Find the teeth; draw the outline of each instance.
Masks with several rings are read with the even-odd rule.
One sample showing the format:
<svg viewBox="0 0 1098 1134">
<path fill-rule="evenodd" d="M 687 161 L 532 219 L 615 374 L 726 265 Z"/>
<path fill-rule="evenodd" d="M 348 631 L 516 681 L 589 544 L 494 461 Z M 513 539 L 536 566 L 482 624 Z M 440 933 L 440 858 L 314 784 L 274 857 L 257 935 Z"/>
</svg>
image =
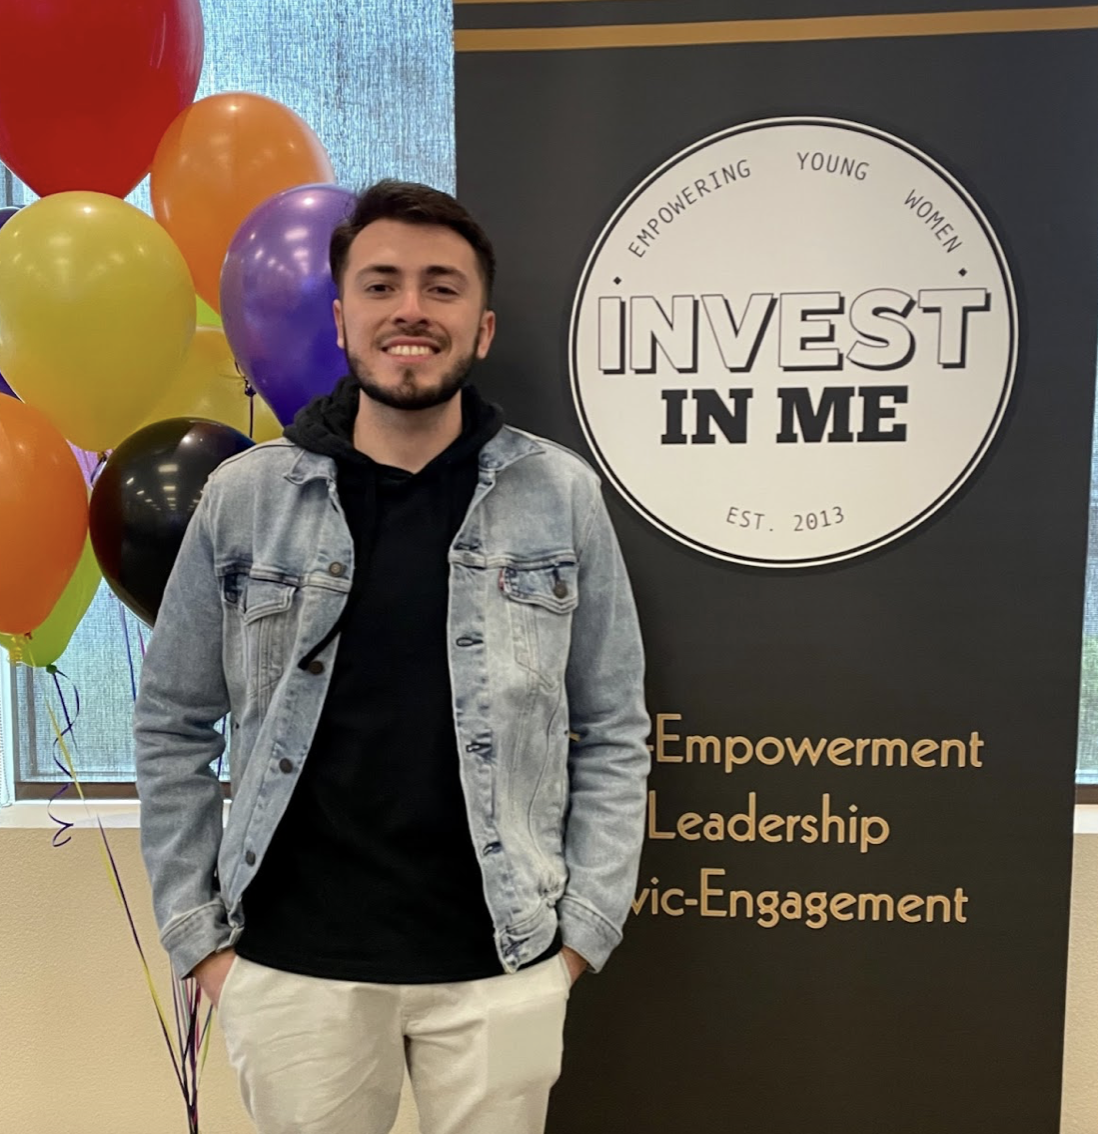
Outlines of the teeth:
<svg viewBox="0 0 1098 1134">
<path fill-rule="evenodd" d="M 386 349 L 388 354 L 402 356 L 425 356 L 433 353 L 433 349 L 427 346 L 397 344 Z"/>
</svg>

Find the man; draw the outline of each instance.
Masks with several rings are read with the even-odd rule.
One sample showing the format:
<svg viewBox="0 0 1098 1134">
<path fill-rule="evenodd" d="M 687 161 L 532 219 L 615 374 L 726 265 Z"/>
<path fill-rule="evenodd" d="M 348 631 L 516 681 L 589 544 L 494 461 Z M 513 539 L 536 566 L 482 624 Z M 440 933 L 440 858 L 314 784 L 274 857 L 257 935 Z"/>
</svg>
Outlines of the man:
<svg viewBox="0 0 1098 1134">
<path fill-rule="evenodd" d="M 567 449 L 509 427 L 465 380 L 493 343 L 493 251 L 482 231 L 455 199 L 423 186 L 384 181 L 366 191 L 330 240 L 336 333 L 350 370 L 333 393 L 301 410 L 285 437 L 229 460 L 211 476 L 178 556 L 145 661 L 135 720 L 143 847 L 163 942 L 179 974 L 192 973 L 218 1010 L 248 1110 L 262 1134 L 383 1134 L 392 1127 L 407 1064 L 425 1134 L 532 1134 L 543 1129 L 549 1089 L 559 1073 L 564 1007 L 571 984 L 585 968 L 599 970 L 618 941 L 635 887 L 648 767 L 640 637 L 628 581 L 593 472 Z M 216 722 L 231 710 L 232 810 L 222 833 L 222 795 L 211 766 L 223 750 Z"/>
</svg>

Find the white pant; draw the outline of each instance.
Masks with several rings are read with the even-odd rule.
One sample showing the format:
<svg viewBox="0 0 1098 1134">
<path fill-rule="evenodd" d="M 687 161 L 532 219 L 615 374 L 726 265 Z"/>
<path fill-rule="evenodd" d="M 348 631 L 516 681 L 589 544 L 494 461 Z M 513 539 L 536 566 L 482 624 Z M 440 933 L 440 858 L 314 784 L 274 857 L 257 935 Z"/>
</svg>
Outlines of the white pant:
<svg viewBox="0 0 1098 1134">
<path fill-rule="evenodd" d="M 246 1107 L 260 1134 L 387 1134 L 396 1119 L 406 1063 L 419 1114 L 421 1134 L 543 1134 L 549 1093 L 560 1072 L 564 1016 L 571 980 L 561 955 L 515 974 L 450 984 L 390 985 L 314 978 L 279 971 L 236 957 L 223 986 L 219 1014 L 231 1063 L 237 1074 Z"/>
</svg>

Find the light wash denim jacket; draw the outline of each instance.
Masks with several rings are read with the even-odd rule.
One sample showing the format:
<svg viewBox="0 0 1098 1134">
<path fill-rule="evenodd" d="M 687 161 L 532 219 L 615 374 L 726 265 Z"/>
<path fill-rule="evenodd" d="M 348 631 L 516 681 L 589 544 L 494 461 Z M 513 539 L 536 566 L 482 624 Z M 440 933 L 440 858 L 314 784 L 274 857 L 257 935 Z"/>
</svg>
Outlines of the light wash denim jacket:
<svg viewBox="0 0 1098 1134">
<path fill-rule="evenodd" d="M 448 633 L 454 719 L 466 807 L 502 966 L 511 972 L 549 948 L 559 923 L 564 941 L 599 969 L 618 942 L 634 891 L 643 832 L 648 721 L 643 698 L 643 652 L 630 585 L 595 475 L 578 457 L 555 444 L 505 426 L 479 453 L 479 478 L 468 512 L 451 546 Z M 317 727 L 339 641 L 334 638 L 305 669 L 297 663 L 333 628 L 347 600 L 354 568 L 352 539 L 340 507 L 333 460 L 281 440 L 256 447 L 225 462 L 208 480 L 165 592 L 144 664 L 135 714 L 136 767 L 143 850 L 162 940 L 179 975 L 188 974 L 202 958 L 235 942 L 243 927 L 242 900 L 289 800 Z M 232 807 L 224 830 L 222 792 L 213 768 L 225 744 L 216 723 L 231 711 Z"/>
</svg>

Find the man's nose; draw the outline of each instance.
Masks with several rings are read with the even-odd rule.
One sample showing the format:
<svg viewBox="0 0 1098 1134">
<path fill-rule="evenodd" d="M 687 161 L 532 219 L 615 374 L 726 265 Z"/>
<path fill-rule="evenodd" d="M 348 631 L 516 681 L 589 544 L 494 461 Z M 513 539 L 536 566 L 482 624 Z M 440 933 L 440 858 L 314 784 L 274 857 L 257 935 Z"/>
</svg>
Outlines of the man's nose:
<svg viewBox="0 0 1098 1134">
<path fill-rule="evenodd" d="M 394 320 L 403 323 L 415 323 L 427 321 L 420 294 L 417 288 L 410 288 L 400 291 L 398 299 L 398 304 L 393 316 Z"/>
</svg>

